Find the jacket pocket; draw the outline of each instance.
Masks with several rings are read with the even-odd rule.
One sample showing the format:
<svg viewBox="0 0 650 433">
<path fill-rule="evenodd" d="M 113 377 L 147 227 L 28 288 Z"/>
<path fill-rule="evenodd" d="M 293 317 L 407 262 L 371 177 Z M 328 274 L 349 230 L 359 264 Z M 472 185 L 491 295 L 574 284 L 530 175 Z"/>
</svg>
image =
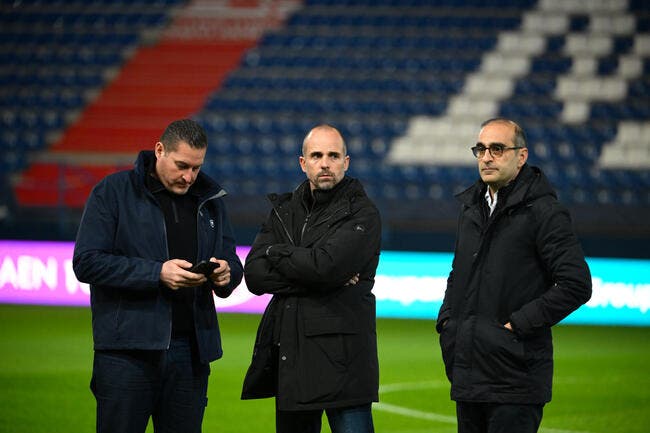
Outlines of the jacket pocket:
<svg viewBox="0 0 650 433">
<path fill-rule="evenodd" d="M 516 388 L 524 383 L 528 370 L 526 361 L 524 344 L 519 340 L 515 334 L 496 321 L 484 318 L 477 321 L 475 332 L 474 361 L 478 378 L 497 387 L 501 386 L 512 391 L 518 391 Z"/>
<path fill-rule="evenodd" d="M 300 394 L 299 399 L 302 403 L 307 403 L 321 401 L 332 401 L 343 391 L 347 378 L 348 371 L 347 367 L 350 359 L 355 331 L 347 324 L 343 317 L 337 316 L 327 316 L 307 319 L 303 322 L 304 326 L 304 335 L 303 346 L 300 350 L 299 379 Z"/>
<path fill-rule="evenodd" d="M 304 324 L 305 328 L 304 333 L 308 344 L 306 348 L 308 354 L 313 355 L 313 360 L 318 361 L 319 359 L 328 360 L 333 365 L 344 367 L 349 354 L 348 346 L 345 340 L 349 341 L 350 335 L 355 333 L 345 322 L 344 318 L 339 316 L 332 316 L 309 319 L 305 319 Z"/>
<path fill-rule="evenodd" d="M 447 319 L 443 326 L 440 328 L 439 342 L 446 374 L 449 380 L 451 381 L 455 356 L 456 336 L 457 330 L 457 321 L 452 319 Z"/>
</svg>

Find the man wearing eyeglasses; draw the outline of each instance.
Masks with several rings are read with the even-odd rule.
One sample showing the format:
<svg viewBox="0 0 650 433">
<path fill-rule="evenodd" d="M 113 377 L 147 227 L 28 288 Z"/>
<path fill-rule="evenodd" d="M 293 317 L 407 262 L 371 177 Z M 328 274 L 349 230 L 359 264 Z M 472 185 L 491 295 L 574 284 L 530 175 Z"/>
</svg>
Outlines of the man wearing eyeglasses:
<svg viewBox="0 0 650 433">
<path fill-rule="evenodd" d="M 477 160 L 480 179 L 471 187 L 457 196 L 462 205 L 459 221 L 454 258 L 443 303 L 439 312 L 436 325 L 447 375 L 451 383 L 451 398 L 456 402 L 458 433 L 534 433 L 539 429 L 544 405 L 551 400 L 553 361 L 551 327 L 589 300 L 591 293 L 591 276 L 568 212 L 558 201 L 554 190 L 540 169 L 527 164 L 528 152 L 524 131 L 515 122 L 501 117 L 483 122 L 476 145 L 471 149 Z"/>
</svg>

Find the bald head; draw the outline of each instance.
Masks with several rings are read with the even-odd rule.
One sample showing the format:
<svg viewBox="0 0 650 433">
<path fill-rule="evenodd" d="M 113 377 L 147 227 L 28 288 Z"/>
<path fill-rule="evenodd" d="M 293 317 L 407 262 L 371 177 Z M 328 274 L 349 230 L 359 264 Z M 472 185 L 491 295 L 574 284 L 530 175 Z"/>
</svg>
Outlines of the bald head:
<svg viewBox="0 0 650 433">
<path fill-rule="evenodd" d="M 333 141 L 337 141 L 341 144 L 342 148 L 342 155 L 345 156 L 347 155 L 347 150 L 345 142 L 340 132 L 335 127 L 326 124 L 322 124 L 312 128 L 309 132 L 305 137 L 303 141 L 302 152 L 303 156 L 306 156 L 306 149 L 310 141 L 315 140 L 325 139 Z"/>
</svg>

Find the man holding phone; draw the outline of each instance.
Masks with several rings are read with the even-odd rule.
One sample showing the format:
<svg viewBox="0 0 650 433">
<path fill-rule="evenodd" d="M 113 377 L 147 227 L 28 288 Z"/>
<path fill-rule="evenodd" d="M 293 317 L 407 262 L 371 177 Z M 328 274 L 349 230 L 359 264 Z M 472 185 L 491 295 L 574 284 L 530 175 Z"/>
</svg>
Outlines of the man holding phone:
<svg viewBox="0 0 650 433">
<path fill-rule="evenodd" d="M 215 261 L 201 261 L 188 270 L 193 273 L 202 274 L 209 278 L 214 271 L 216 269 L 221 265 Z"/>
<path fill-rule="evenodd" d="M 207 137 L 201 126 L 191 119 L 173 121 L 166 129 L 152 151 L 141 151 L 133 169 L 109 175 L 95 186 L 87 202 L 76 239 L 73 261 L 73 268 L 79 280 L 90 284 L 93 334 L 95 352 L 91 388 L 97 401 L 97 432 L 144 432 L 151 416 L 156 431 L 187 433 L 200 432 L 207 396 L 209 363 L 223 355 L 213 296 L 227 297 L 242 280 L 242 265 L 235 251 L 235 242 L 223 199 L 225 192 L 215 181 L 200 171 L 207 149 Z"/>
</svg>

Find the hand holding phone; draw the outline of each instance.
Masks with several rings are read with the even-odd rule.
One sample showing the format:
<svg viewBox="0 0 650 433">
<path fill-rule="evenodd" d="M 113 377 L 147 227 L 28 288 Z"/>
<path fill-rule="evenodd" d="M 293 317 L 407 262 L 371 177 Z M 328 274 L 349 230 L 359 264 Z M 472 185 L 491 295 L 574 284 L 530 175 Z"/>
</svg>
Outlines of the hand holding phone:
<svg viewBox="0 0 650 433">
<path fill-rule="evenodd" d="M 211 275 L 214 270 L 220 266 L 218 262 L 205 261 L 201 261 L 188 270 L 194 273 L 202 274 L 208 277 Z"/>
</svg>

